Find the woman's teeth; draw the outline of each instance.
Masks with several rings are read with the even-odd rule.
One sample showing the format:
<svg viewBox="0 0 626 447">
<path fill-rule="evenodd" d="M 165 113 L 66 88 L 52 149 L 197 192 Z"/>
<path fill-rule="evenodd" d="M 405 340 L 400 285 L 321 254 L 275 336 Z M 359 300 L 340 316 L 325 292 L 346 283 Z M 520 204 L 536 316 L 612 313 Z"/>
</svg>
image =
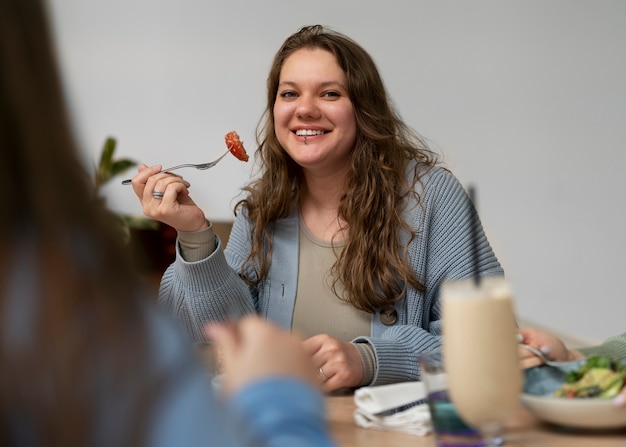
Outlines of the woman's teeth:
<svg viewBox="0 0 626 447">
<path fill-rule="evenodd" d="M 310 136 L 321 135 L 327 132 L 323 131 L 324 130 L 298 130 L 295 132 L 297 136 Z"/>
</svg>

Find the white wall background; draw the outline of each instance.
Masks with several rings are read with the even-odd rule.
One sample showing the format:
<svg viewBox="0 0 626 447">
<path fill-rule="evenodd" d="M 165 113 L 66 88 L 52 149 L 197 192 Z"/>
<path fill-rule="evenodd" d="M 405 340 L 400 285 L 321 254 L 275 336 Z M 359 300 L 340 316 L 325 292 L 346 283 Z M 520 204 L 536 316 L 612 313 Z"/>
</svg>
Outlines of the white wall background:
<svg viewBox="0 0 626 447">
<path fill-rule="evenodd" d="M 473 1 L 427 0 L 319 0 L 314 2 L 290 0 L 49 0 L 58 40 L 60 59 L 79 140 L 89 163 L 95 162 L 104 139 L 111 134 L 118 139 L 118 155 L 155 165 L 207 161 L 224 151 L 223 135 L 234 128 L 240 133 L 249 153 L 254 151 L 254 131 L 264 106 L 266 76 L 272 57 L 284 39 L 302 25 L 323 23 L 348 34 L 364 46 L 378 63 L 392 98 L 405 120 L 428 139 L 464 184 L 477 184 L 478 206 L 489 237 L 516 291 L 516 306 L 520 317 L 591 342 L 626 330 L 623 253 L 626 248 L 626 49 L 626 2 L 619 0 L 477 0 Z M 253 169 L 230 156 L 212 171 L 186 171 L 194 197 L 212 219 L 230 219 L 235 198 Z M 111 206 L 120 212 L 142 212 L 130 189 L 115 182 L 106 191 Z"/>
</svg>

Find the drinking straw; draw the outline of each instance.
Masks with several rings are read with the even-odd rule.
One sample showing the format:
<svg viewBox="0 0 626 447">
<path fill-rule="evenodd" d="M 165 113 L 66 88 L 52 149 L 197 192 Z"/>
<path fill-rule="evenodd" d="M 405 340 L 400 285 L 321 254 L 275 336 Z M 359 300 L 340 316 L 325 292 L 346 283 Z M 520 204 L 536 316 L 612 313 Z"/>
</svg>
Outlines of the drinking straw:
<svg viewBox="0 0 626 447">
<path fill-rule="evenodd" d="M 473 271 L 473 277 L 476 286 L 480 285 L 481 280 L 479 275 L 478 252 L 478 222 L 479 222 L 475 199 L 476 195 L 474 186 L 471 184 L 468 188 L 468 192 L 471 204 L 470 210 L 471 220 L 471 243 Z"/>
</svg>

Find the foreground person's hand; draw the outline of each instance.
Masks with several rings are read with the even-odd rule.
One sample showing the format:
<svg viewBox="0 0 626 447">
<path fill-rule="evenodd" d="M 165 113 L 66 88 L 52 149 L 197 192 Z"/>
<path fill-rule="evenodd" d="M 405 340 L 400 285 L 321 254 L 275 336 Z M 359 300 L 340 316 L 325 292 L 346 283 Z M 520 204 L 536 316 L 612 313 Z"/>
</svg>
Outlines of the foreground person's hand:
<svg viewBox="0 0 626 447">
<path fill-rule="evenodd" d="M 295 377 L 317 386 L 318 382 L 314 367 L 309 357 L 303 348 L 301 339 L 257 316 L 246 316 L 236 323 L 214 324 L 206 325 L 206 335 L 216 343 L 219 351 L 224 373 L 223 390 L 226 394 L 232 393 L 255 381 L 272 377 Z"/>
<path fill-rule="evenodd" d="M 363 378 L 364 374 L 364 367 L 358 350 L 352 343 L 343 341 L 330 336 L 326 334 L 321 334 L 305 340 L 304 345 L 311 358 L 319 377 L 318 379 L 322 384 L 322 389 L 327 392 L 333 391 L 342 388 L 353 388 L 358 386 Z"/>
</svg>

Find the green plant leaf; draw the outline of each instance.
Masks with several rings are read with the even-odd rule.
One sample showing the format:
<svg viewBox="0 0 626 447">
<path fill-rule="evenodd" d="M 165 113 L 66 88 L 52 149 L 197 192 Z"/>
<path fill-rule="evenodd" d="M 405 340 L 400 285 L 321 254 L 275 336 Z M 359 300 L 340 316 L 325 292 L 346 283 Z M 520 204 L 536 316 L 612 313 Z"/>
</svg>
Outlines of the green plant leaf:
<svg viewBox="0 0 626 447">
<path fill-rule="evenodd" d="M 106 139 L 102 149 L 101 154 L 99 165 L 99 171 L 105 171 L 109 170 L 113 162 L 113 157 L 116 147 L 116 140 L 110 137 Z"/>
<path fill-rule="evenodd" d="M 111 137 L 106 139 L 101 151 L 100 159 L 96 171 L 96 177 L 95 181 L 97 189 L 108 182 L 114 177 L 122 173 L 128 169 L 136 165 L 136 161 L 129 159 L 114 160 L 114 155 L 116 147 L 116 140 Z"/>
<path fill-rule="evenodd" d="M 131 168 L 137 164 L 134 160 L 126 159 L 121 159 L 113 162 L 110 170 L 111 178 L 122 173 Z"/>
<path fill-rule="evenodd" d="M 136 229 L 140 229 L 159 230 L 159 222 L 144 216 L 136 215 L 124 215 L 122 217 L 129 228 Z"/>
</svg>

